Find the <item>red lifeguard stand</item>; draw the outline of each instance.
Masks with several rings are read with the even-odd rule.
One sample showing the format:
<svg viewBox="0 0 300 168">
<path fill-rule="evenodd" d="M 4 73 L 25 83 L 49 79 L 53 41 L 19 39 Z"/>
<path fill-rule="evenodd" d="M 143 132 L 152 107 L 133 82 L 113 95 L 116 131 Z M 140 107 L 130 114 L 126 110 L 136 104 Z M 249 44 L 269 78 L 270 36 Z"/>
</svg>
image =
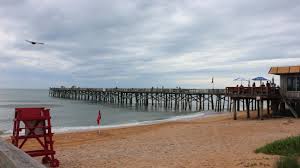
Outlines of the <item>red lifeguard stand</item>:
<svg viewBox="0 0 300 168">
<path fill-rule="evenodd" d="M 41 145 L 42 149 L 29 151 L 24 151 L 28 154 L 33 157 L 40 156 L 44 156 L 42 159 L 42 164 L 49 163 L 51 167 L 58 167 L 60 162 L 56 159 L 54 157 L 55 152 L 53 148 L 53 142 L 52 138 L 53 134 L 51 131 L 51 124 L 50 120 L 51 118 L 50 114 L 50 110 L 42 107 L 40 108 L 15 108 L 15 116 L 13 128 L 13 134 L 11 137 L 12 143 L 17 147 L 21 149 L 24 145 L 29 139 L 36 139 L 40 145 Z"/>
</svg>

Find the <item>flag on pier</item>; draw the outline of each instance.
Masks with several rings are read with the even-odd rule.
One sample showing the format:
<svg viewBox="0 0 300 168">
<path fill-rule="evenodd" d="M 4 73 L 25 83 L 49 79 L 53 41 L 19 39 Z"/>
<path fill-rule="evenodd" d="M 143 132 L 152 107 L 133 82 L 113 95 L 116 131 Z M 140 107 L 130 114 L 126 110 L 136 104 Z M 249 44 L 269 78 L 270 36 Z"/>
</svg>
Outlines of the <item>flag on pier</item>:
<svg viewBox="0 0 300 168">
<path fill-rule="evenodd" d="M 97 124 L 100 125 L 101 121 L 101 114 L 100 110 L 99 110 L 97 118 Z"/>
</svg>

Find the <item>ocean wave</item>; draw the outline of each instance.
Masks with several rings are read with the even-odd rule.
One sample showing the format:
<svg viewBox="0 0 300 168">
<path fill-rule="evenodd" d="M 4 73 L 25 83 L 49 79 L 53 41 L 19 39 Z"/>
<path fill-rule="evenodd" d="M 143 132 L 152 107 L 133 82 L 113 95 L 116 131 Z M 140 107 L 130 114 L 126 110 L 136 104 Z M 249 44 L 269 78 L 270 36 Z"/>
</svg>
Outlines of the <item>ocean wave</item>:
<svg viewBox="0 0 300 168">
<path fill-rule="evenodd" d="M 179 121 L 185 121 L 197 118 L 201 118 L 206 116 L 217 115 L 222 113 L 206 112 L 199 112 L 197 113 L 187 115 L 175 116 L 169 118 L 163 119 L 154 120 L 148 121 L 134 121 L 126 123 L 121 124 L 107 125 L 102 125 L 100 129 L 102 130 L 116 128 L 120 128 L 137 126 L 146 125 L 150 125 L 162 123 L 166 122 Z M 57 133 L 74 132 L 86 131 L 99 129 L 99 126 L 91 125 L 93 126 L 84 126 L 64 127 L 53 127 L 53 132 Z M 12 130 L 7 130 L 2 132 L 4 133 L 2 134 L 7 135 L 12 133 Z"/>
<path fill-rule="evenodd" d="M 40 103 L 41 101 L 37 100 L 33 100 L 27 99 L 28 100 L 19 99 L 21 100 L 10 99 L 12 100 L 8 99 L 4 99 L 6 100 L 0 100 L 0 102 L 5 102 L 3 103 L 12 102 L 21 103 L 19 102 L 24 103 L 24 102 L 27 103 Z"/>
<path fill-rule="evenodd" d="M 57 104 L 41 103 L 29 103 L 21 102 L 23 103 L 8 104 L 0 105 L 0 108 L 9 108 L 24 107 L 37 107 L 35 106 L 47 107 L 51 108 L 52 107 L 59 107 L 64 105 Z"/>
<path fill-rule="evenodd" d="M 136 126 L 147 125 L 157 124 L 159 123 L 175 121 L 182 120 L 189 120 L 205 116 L 207 113 L 200 112 L 198 113 L 193 114 L 178 116 L 174 116 L 166 119 L 162 119 L 147 121 L 133 121 L 128 123 L 109 125 L 102 125 L 100 129 L 105 129 L 120 128 Z M 77 127 L 55 127 L 53 128 L 54 132 L 60 133 L 67 132 L 75 132 L 80 131 L 95 130 L 100 128 L 98 127 L 100 126 L 81 126 Z"/>
</svg>

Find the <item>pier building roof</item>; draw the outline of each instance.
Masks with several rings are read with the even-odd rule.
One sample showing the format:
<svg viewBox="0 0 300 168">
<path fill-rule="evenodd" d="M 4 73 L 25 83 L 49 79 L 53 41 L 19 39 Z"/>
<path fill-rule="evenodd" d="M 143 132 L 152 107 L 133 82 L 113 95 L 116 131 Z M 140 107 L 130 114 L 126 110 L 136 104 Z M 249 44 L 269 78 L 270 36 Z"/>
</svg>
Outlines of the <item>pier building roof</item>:
<svg viewBox="0 0 300 168">
<path fill-rule="evenodd" d="M 269 71 L 269 74 L 273 74 L 277 75 L 284 74 L 289 74 L 300 73 L 300 66 L 287 66 L 283 67 L 271 67 Z"/>
</svg>

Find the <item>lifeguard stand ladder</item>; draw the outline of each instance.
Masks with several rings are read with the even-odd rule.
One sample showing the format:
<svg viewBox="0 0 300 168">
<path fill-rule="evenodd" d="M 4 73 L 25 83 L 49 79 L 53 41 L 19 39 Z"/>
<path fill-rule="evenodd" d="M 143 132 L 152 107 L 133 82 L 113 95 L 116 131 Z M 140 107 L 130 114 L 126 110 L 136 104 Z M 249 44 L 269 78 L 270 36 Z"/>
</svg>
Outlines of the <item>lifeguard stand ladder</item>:
<svg viewBox="0 0 300 168">
<path fill-rule="evenodd" d="M 28 154 L 33 157 L 39 156 L 43 156 L 42 161 L 43 164 L 50 163 L 50 167 L 58 167 L 60 162 L 56 159 L 54 157 L 55 152 L 53 148 L 53 142 L 52 138 L 53 134 L 51 131 L 51 124 L 50 119 L 51 119 L 49 110 L 42 107 L 40 108 L 15 108 L 15 115 L 13 129 L 13 134 L 11 137 L 12 143 L 17 147 L 21 149 L 27 141 L 29 139 L 36 139 L 41 146 L 43 148 L 39 150 L 25 151 Z"/>
</svg>

